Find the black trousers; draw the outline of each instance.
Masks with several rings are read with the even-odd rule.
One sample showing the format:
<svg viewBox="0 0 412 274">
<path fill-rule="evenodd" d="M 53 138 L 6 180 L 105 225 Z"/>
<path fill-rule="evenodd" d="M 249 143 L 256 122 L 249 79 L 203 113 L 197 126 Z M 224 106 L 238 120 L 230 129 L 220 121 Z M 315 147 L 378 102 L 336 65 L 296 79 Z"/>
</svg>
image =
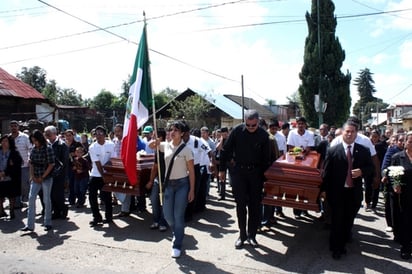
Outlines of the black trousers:
<svg viewBox="0 0 412 274">
<path fill-rule="evenodd" d="M 51 191 L 51 198 L 53 215 L 56 217 L 66 217 L 67 215 L 67 207 L 65 203 L 64 188 L 65 180 L 65 175 L 61 175 L 54 178 L 53 179 L 53 183 Z"/>
<path fill-rule="evenodd" d="M 93 216 L 93 220 L 98 221 L 102 221 L 102 216 L 99 211 L 98 196 L 100 193 L 100 199 L 104 202 L 105 208 L 105 216 L 106 220 L 110 221 L 113 219 L 113 215 L 112 210 L 113 210 L 112 203 L 111 192 L 101 191 L 104 184 L 102 177 L 91 177 L 89 183 L 89 201 Z"/>
<path fill-rule="evenodd" d="M 234 167 L 231 174 L 232 178 L 232 189 L 236 204 L 236 210 L 238 222 L 238 226 L 240 231 L 240 239 L 245 240 L 249 237 L 254 238 L 260 225 L 261 219 L 261 206 L 263 182 L 263 171 L 261 168 L 245 169 Z"/>
<path fill-rule="evenodd" d="M 351 236 L 351 233 L 355 218 L 359 210 L 361 205 L 361 201 L 357 197 L 355 188 L 345 188 L 342 192 L 339 199 L 334 201 L 330 199 L 330 205 L 332 210 L 331 215 L 331 227 L 329 243 L 330 243 L 330 250 L 340 252 L 344 251 L 346 243 L 347 243 Z"/>
</svg>

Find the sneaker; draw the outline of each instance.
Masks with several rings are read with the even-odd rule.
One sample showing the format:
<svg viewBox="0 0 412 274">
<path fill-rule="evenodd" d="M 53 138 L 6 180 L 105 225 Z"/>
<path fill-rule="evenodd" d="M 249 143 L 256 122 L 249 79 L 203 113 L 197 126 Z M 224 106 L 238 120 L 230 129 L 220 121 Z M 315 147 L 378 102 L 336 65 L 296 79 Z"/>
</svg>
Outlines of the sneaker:
<svg viewBox="0 0 412 274">
<path fill-rule="evenodd" d="M 181 251 L 179 249 L 173 248 L 171 253 L 171 257 L 174 258 L 179 258 L 181 255 Z"/>
<path fill-rule="evenodd" d="M 393 228 L 391 226 L 387 226 L 389 227 L 386 227 L 385 231 L 388 232 L 393 232 Z"/>
<path fill-rule="evenodd" d="M 161 226 L 163 225 L 159 226 L 159 231 L 163 232 L 167 230 L 167 227 L 165 226 Z"/>
</svg>

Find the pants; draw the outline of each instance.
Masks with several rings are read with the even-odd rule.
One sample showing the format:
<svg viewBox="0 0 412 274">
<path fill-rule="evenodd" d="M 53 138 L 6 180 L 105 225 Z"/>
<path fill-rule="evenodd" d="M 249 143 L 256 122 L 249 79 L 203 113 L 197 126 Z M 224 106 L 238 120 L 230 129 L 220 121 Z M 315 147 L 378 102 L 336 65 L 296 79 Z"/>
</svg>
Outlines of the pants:
<svg viewBox="0 0 412 274">
<path fill-rule="evenodd" d="M 100 197 L 103 202 L 104 202 L 105 208 L 105 217 L 107 221 L 111 221 L 113 218 L 112 209 L 113 211 L 112 204 L 111 192 L 101 191 L 102 188 L 104 184 L 103 182 L 103 178 L 101 177 L 91 177 L 89 183 L 89 201 L 93 216 L 93 220 L 97 221 L 101 221 L 102 217 L 99 211 L 98 198 L 98 194 L 100 191 Z"/>
<path fill-rule="evenodd" d="M 235 167 L 231 175 L 233 192 L 236 204 L 236 210 L 241 239 L 245 240 L 249 237 L 254 238 L 260 225 L 261 217 L 261 206 L 263 182 L 263 172 L 260 168 L 246 169 Z"/>
<path fill-rule="evenodd" d="M 52 211 L 51 202 L 51 191 L 53 183 L 53 178 L 47 178 L 41 184 L 35 183 L 33 180 L 31 183 L 29 195 L 29 199 L 28 216 L 27 227 L 33 230 L 35 226 L 36 204 L 36 199 L 38 194 L 42 189 L 43 197 L 43 201 L 45 206 L 44 223 L 45 226 L 51 226 L 51 215 Z"/>
<path fill-rule="evenodd" d="M 173 233 L 173 248 L 181 249 L 184 236 L 185 222 L 185 211 L 188 203 L 189 181 L 189 177 L 185 177 L 180 179 L 174 180 L 169 180 L 167 186 L 165 190 L 164 203 L 163 210 L 165 219 L 171 228 Z"/>
<path fill-rule="evenodd" d="M 163 208 L 160 203 L 159 188 L 159 184 L 157 180 L 158 179 L 155 179 L 152 188 L 150 198 L 152 206 L 153 222 L 153 223 L 157 223 L 161 226 L 166 226 L 168 225 L 164 217 L 163 210 Z"/>
<path fill-rule="evenodd" d="M 65 204 L 64 187 L 65 174 L 64 176 L 60 176 L 53 178 L 53 183 L 51 191 L 51 198 L 53 215 L 57 217 L 65 217 L 67 214 L 67 208 Z"/>
<path fill-rule="evenodd" d="M 333 251 L 343 252 L 345 248 L 346 242 L 351 238 L 351 233 L 355 218 L 360 208 L 361 202 L 356 196 L 356 190 L 353 188 L 345 188 L 342 192 L 339 201 L 335 201 L 331 200 L 330 204 L 332 211 L 331 221 L 330 242 L 330 250 Z"/>
<path fill-rule="evenodd" d="M 87 177 L 76 179 L 74 181 L 74 188 L 75 196 L 77 199 L 77 204 L 80 205 L 84 205 L 85 203 L 87 189 L 88 187 L 89 178 L 87 175 Z"/>
</svg>

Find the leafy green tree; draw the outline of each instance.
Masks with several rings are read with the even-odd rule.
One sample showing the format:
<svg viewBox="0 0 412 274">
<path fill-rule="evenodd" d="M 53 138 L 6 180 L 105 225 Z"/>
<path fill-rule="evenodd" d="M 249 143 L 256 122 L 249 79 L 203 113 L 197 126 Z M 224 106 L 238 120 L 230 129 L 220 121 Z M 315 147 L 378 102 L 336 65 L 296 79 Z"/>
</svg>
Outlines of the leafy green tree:
<svg viewBox="0 0 412 274">
<path fill-rule="evenodd" d="M 155 106 L 156 110 L 160 109 L 160 108 L 168 103 L 180 94 L 179 93 L 177 90 L 175 90 L 168 87 L 167 88 L 158 93 L 155 93 L 154 96 Z"/>
<path fill-rule="evenodd" d="M 16 76 L 16 77 L 28 84 L 34 88 L 39 92 L 41 93 L 43 89 L 44 88 L 45 88 L 47 83 L 46 76 L 47 75 L 46 71 L 38 66 L 34 66 L 34 67 L 28 69 L 27 67 L 23 67 L 20 74 L 19 72 Z"/>
<path fill-rule="evenodd" d="M 57 103 L 62 105 L 77 106 L 83 106 L 83 100 L 81 94 L 78 94 L 76 90 L 69 88 L 65 88 L 67 89 L 60 89 L 58 95 L 57 99 Z"/>
<path fill-rule="evenodd" d="M 183 101 L 174 101 L 172 102 L 169 110 L 172 118 L 189 120 L 193 120 L 193 126 L 197 126 L 203 122 L 204 122 L 201 118 L 206 116 L 209 111 L 215 107 L 207 101 L 202 97 L 196 94 L 188 97 Z"/>
<path fill-rule="evenodd" d="M 345 59 L 345 53 L 340 44 L 339 40 L 335 35 L 337 23 L 334 13 L 335 7 L 331 0 L 321 0 L 323 1 L 312 0 L 311 13 L 306 12 L 306 19 L 308 27 L 308 35 L 305 41 L 304 64 L 299 75 L 302 82 L 298 89 L 301 99 L 303 114 L 311 126 L 319 126 L 320 118 L 315 108 L 314 103 L 315 95 L 320 95 L 320 100 L 327 104 L 326 109 L 322 116 L 324 122 L 331 124 L 341 124 L 346 120 L 349 115 L 351 101 L 349 88 L 351 77 L 350 73 L 343 74 L 340 70 Z M 319 2 L 319 19 L 317 3 Z"/>
<path fill-rule="evenodd" d="M 371 117 L 371 113 L 380 112 L 385 109 L 389 106 L 386 102 L 385 104 L 382 99 L 374 97 L 373 94 L 376 92 L 375 83 L 373 79 L 373 74 L 367 67 L 359 72 L 359 76 L 354 80 L 360 98 L 355 104 L 353 108 L 353 113 L 362 119 L 362 124 L 366 123 Z"/>
<path fill-rule="evenodd" d="M 57 103 L 58 93 L 59 95 L 59 90 L 57 86 L 57 84 L 55 80 L 50 80 L 43 89 L 42 92 L 42 94 L 52 102 L 55 103 Z"/>
<path fill-rule="evenodd" d="M 111 92 L 104 89 L 103 89 L 91 100 L 90 105 L 90 107 L 97 110 L 98 111 L 107 115 L 111 115 L 113 110 L 112 107 L 115 97 Z"/>
</svg>

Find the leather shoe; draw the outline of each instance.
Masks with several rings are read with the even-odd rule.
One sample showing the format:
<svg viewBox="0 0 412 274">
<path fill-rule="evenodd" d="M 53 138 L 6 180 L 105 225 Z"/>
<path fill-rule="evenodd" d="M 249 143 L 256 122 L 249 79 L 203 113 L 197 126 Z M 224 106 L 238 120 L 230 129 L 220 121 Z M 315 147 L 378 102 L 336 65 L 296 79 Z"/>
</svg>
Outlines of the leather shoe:
<svg viewBox="0 0 412 274">
<path fill-rule="evenodd" d="M 241 238 L 238 238 L 235 243 L 235 247 L 236 249 L 240 249 L 243 248 L 244 242 Z"/>
<path fill-rule="evenodd" d="M 339 260 L 341 258 L 342 254 L 340 251 L 334 251 L 332 254 L 332 258 L 336 260 Z"/>
<path fill-rule="evenodd" d="M 97 226 L 103 222 L 102 220 L 92 220 L 94 221 L 90 221 L 89 224 L 91 227 Z"/>
<path fill-rule="evenodd" d="M 250 245 L 255 248 L 259 246 L 259 245 L 256 240 L 255 238 L 248 238 L 248 240 L 247 240 Z"/>
<path fill-rule="evenodd" d="M 44 231 L 49 231 L 53 228 L 52 227 L 51 225 L 47 225 L 44 227 Z"/>
<path fill-rule="evenodd" d="M 22 228 L 21 231 L 26 232 L 30 231 L 31 232 L 35 231 L 33 230 L 35 229 L 32 229 L 27 226 L 26 226 Z"/>
<path fill-rule="evenodd" d="M 122 212 L 124 211 L 120 212 L 120 213 L 115 216 L 117 217 L 127 217 L 131 214 L 128 212 Z"/>
<path fill-rule="evenodd" d="M 409 252 L 410 253 L 406 252 L 401 252 L 401 258 L 407 260 L 409 260 L 411 257 L 411 253 Z"/>
</svg>

